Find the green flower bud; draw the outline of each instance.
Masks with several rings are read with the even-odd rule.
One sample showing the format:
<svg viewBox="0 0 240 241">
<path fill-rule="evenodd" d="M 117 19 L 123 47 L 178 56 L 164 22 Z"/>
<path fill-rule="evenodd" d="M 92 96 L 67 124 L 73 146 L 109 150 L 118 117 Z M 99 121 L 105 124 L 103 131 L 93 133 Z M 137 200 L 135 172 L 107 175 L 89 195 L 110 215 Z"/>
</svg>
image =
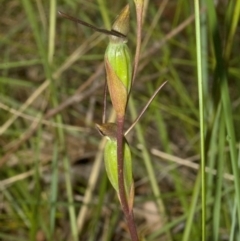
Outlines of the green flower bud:
<svg viewBox="0 0 240 241">
<path fill-rule="evenodd" d="M 114 36 L 110 36 L 110 42 L 107 48 L 105 55 L 105 62 L 107 82 L 109 91 L 113 106 L 118 116 L 123 116 L 125 113 L 126 106 L 128 98 L 128 94 L 130 90 L 131 86 L 132 70 L 131 58 L 129 49 L 126 43 L 127 42 L 126 38 L 122 38 Z M 113 25 L 112 29 L 126 35 L 128 31 L 129 25 L 129 5 L 127 5 L 122 11 L 118 17 Z"/>
<path fill-rule="evenodd" d="M 131 85 L 131 77 L 132 73 L 131 60 L 130 52 L 128 47 L 126 43 L 112 43 L 110 42 L 107 48 L 105 55 L 105 57 L 111 66 L 111 67 L 126 89 L 127 92 L 129 92 Z"/>
</svg>

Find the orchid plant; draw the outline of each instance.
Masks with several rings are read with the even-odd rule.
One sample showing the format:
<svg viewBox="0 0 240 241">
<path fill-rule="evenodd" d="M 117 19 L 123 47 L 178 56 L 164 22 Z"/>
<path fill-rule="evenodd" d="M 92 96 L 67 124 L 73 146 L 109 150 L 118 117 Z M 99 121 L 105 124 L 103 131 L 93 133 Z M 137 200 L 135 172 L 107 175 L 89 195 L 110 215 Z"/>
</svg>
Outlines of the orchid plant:
<svg viewBox="0 0 240 241">
<path fill-rule="evenodd" d="M 138 241 L 139 238 L 134 221 L 133 211 L 134 195 L 134 184 L 132 170 L 132 159 L 129 145 L 126 140 L 125 136 L 134 126 L 148 107 L 156 95 L 166 82 L 165 82 L 157 89 L 130 128 L 124 133 L 125 115 L 129 97 L 132 88 L 133 82 L 136 76 L 140 52 L 141 40 L 141 32 L 143 5 L 143 0 L 135 0 L 136 11 L 137 15 L 137 40 L 135 57 L 133 66 L 132 64 L 130 51 L 127 45 L 127 36 L 129 29 L 129 18 L 130 12 L 129 5 L 126 5 L 116 19 L 110 31 L 104 29 L 100 29 L 92 25 L 70 16 L 64 13 L 58 12 L 61 16 L 77 23 L 84 25 L 102 33 L 109 35 L 109 44 L 106 50 L 104 61 L 105 62 L 107 86 L 110 96 L 112 104 L 117 116 L 116 123 L 108 123 L 96 124 L 97 128 L 101 135 L 105 136 L 108 140 L 105 147 L 104 154 L 105 170 L 106 168 L 107 175 L 119 198 L 122 209 L 127 222 L 132 241 Z M 105 115 L 105 108 L 103 112 Z M 103 119 L 105 123 L 105 116 Z"/>
</svg>

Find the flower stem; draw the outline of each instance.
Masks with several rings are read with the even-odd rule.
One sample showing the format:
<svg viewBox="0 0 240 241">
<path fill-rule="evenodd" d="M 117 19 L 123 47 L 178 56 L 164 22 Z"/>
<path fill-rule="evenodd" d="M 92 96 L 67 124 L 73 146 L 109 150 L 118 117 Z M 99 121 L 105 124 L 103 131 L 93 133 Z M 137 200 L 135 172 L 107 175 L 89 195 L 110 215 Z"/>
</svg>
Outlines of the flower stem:
<svg viewBox="0 0 240 241">
<path fill-rule="evenodd" d="M 130 211 L 126 195 L 124 183 L 124 158 L 123 160 L 124 152 L 123 144 L 124 130 L 124 116 L 119 117 L 118 115 L 117 120 L 117 150 L 118 170 L 118 176 L 119 196 L 120 202 L 125 216 L 130 233 L 132 241 L 139 241 L 139 240 L 134 220 L 133 212 L 132 207 Z"/>
</svg>

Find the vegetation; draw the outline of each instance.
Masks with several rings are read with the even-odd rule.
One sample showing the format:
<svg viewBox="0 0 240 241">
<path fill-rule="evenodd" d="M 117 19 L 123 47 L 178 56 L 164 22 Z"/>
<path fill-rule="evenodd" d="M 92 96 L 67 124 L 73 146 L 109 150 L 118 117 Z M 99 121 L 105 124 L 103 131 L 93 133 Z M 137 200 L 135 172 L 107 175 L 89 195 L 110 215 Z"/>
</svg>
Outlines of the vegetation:
<svg viewBox="0 0 240 241">
<path fill-rule="evenodd" d="M 1 0 L 0 32 L 0 158 L 1 174 L 0 239 L 5 241 L 36 240 L 75 240 L 93 241 L 100 240 L 131 240 L 116 192 L 108 180 L 104 169 L 103 154 L 106 139 L 99 136 L 95 126 L 102 123 L 103 100 L 105 75 L 104 64 L 104 54 L 109 41 L 107 36 L 63 19 L 56 14 L 59 10 L 99 27 L 110 30 L 115 18 L 127 3 L 123 1 L 66 1 Z M 134 218 L 140 240 L 154 241 L 163 240 L 185 241 L 194 240 L 240 240 L 240 209 L 239 146 L 239 78 L 239 25 L 240 1 L 201 1 L 201 6 L 198 10 L 198 1 L 149 1 L 145 2 L 140 61 L 125 115 L 125 131 L 130 127 L 157 88 L 167 80 L 167 84 L 162 88 L 137 124 L 126 136 L 131 149 L 135 187 Z M 136 47 L 137 23 L 134 2 L 130 1 L 130 31 L 128 35 L 128 45 L 133 57 Z M 108 122 L 114 122 L 116 118 L 108 95 L 106 113 Z"/>
</svg>

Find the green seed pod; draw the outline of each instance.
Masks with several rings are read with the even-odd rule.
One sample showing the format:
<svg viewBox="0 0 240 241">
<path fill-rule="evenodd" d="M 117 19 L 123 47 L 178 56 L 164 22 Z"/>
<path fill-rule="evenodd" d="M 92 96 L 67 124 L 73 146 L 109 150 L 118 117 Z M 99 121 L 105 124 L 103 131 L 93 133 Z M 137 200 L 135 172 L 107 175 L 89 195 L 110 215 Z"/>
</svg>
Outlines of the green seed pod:
<svg viewBox="0 0 240 241">
<path fill-rule="evenodd" d="M 127 42 L 126 38 L 122 38 L 114 36 L 110 36 L 110 42 L 107 48 L 105 55 L 105 63 L 108 87 L 113 106 L 118 116 L 122 116 L 125 114 L 125 110 L 128 98 L 128 94 L 130 90 L 131 86 L 132 70 L 131 58 L 129 49 L 126 43 Z M 129 5 L 127 5 L 122 11 L 118 17 L 113 25 L 112 29 L 121 33 L 125 35 L 128 33 L 129 25 Z"/>
<path fill-rule="evenodd" d="M 105 124 L 100 125 L 96 124 L 97 128 L 101 134 L 102 135 L 107 137 L 108 139 L 104 151 L 104 157 L 105 167 L 107 174 L 108 177 L 111 183 L 115 190 L 119 193 L 118 180 L 118 173 L 117 152 L 117 146 L 116 135 L 117 127 L 115 123 L 107 123 Z M 133 188 L 132 167 L 132 163 L 131 152 L 128 144 L 125 138 L 124 139 L 124 181 L 127 198 L 129 202 L 129 205 L 132 205 L 133 193 Z"/>
<path fill-rule="evenodd" d="M 107 141 L 104 152 L 104 159 L 106 171 L 109 179 L 112 185 L 117 192 L 118 193 L 119 191 L 118 182 L 117 153 L 117 144 L 116 140 L 111 139 Z M 132 163 L 131 154 L 129 146 L 127 142 L 125 142 L 124 145 L 124 180 L 126 193 L 129 198 L 130 194 L 131 188 L 133 184 L 132 173 Z"/>
</svg>

